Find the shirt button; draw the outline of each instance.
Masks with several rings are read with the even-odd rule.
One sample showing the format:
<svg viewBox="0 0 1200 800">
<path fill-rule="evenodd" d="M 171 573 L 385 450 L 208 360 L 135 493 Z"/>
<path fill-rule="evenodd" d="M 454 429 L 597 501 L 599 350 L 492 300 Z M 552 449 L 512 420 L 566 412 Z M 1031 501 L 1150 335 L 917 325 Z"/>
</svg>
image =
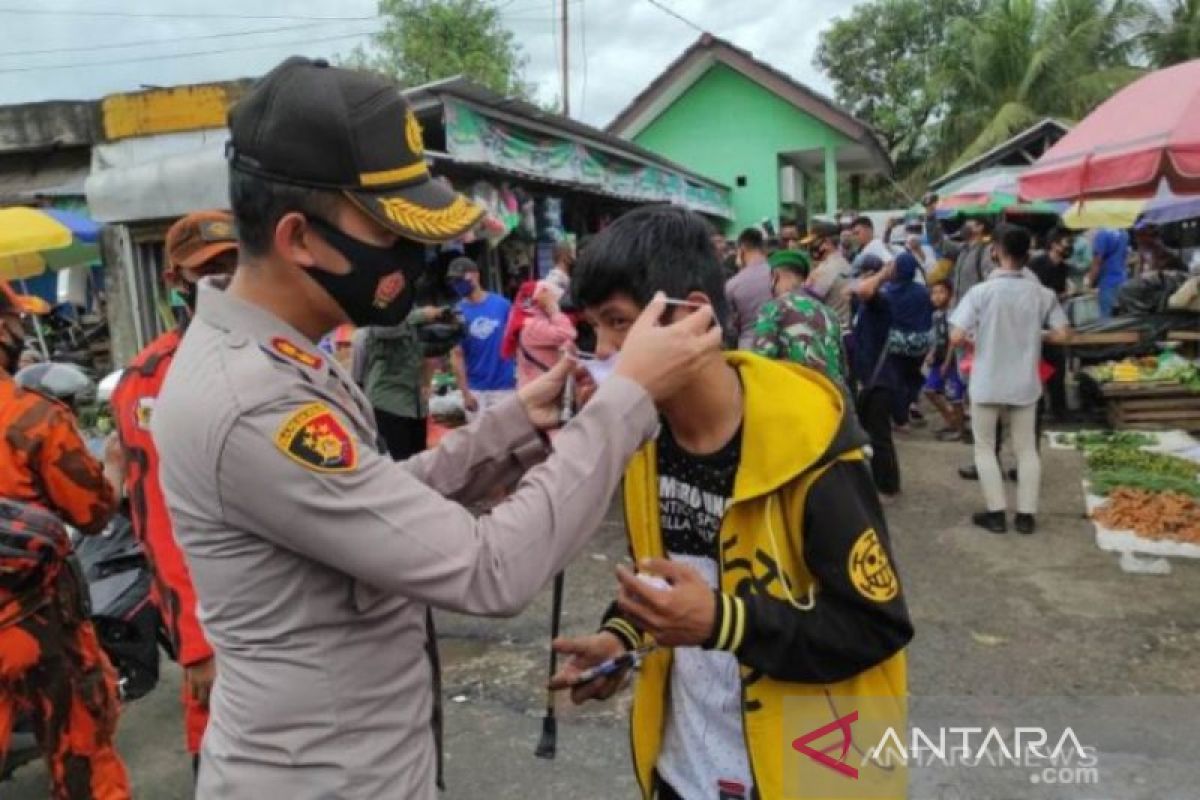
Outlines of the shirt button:
<svg viewBox="0 0 1200 800">
<path fill-rule="evenodd" d="M 237 349 L 244 347 L 248 343 L 248 339 L 244 336 L 240 334 L 230 334 L 227 338 L 227 342 L 230 348 Z"/>
</svg>

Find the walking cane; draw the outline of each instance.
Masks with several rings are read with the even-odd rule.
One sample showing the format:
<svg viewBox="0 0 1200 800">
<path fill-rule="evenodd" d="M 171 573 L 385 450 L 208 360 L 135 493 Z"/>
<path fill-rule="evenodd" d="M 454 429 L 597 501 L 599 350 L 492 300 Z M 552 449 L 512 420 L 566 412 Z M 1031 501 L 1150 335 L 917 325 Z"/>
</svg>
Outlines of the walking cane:
<svg viewBox="0 0 1200 800">
<path fill-rule="evenodd" d="M 556 755 L 557 725 L 555 714 L 555 692 L 548 689 L 546 711 L 543 720 L 541 737 L 535 752 L 536 757 L 546 759 L 554 759 Z M 559 636 L 564 586 L 564 572 L 559 572 L 554 577 L 551 622 L 551 643 Z M 549 658 L 549 674 L 552 679 L 557 670 L 557 654 L 552 645 Z"/>
</svg>

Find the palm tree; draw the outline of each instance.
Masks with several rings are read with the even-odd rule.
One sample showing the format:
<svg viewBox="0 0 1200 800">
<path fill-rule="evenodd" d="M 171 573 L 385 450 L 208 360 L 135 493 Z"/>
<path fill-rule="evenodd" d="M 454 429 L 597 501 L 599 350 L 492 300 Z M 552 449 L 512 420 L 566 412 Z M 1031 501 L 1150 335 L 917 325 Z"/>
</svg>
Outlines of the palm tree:
<svg viewBox="0 0 1200 800">
<path fill-rule="evenodd" d="M 1200 57 L 1200 0 L 1172 0 L 1164 10 L 1154 6 L 1148 7 L 1145 19 L 1145 28 L 1141 36 L 1141 43 L 1153 66 L 1162 68 Z"/>
<path fill-rule="evenodd" d="M 954 164 L 963 163 L 983 153 L 1045 117 L 1076 120 L 1142 72 L 1130 64 L 1137 47 L 1137 25 L 1147 12 L 1140 0 L 991 0 L 978 20 L 958 19 L 953 24 L 947 62 L 938 76 L 948 96 L 948 112 L 942 124 L 944 155 L 954 157 Z"/>
</svg>

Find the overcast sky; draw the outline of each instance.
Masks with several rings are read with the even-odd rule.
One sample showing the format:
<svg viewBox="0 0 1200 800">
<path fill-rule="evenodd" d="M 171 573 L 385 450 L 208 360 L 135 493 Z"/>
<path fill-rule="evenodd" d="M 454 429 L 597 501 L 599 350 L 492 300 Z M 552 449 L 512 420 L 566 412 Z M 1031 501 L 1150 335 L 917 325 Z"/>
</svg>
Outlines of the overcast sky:
<svg viewBox="0 0 1200 800">
<path fill-rule="evenodd" d="M 54 99 L 88 99 L 150 85 L 171 85 L 260 75 L 285 56 L 294 53 L 329 57 L 348 52 L 374 29 L 375 0 L 258 0 L 252 3 L 220 0 L 199 3 L 180 0 L 0 0 L 0 105 Z M 569 0 L 572 116 L 603 126 L 700 34 L 645 0 Z M 828 82 L 811 63 L 820 31 L 855 3 L 844 0 L 658 0 L 701 27 L 731 41 L 821 92 L 832 93 Z M 547 102 L 559 95 L 557 0 L 499 0 L 504 18 L 528 57 L 526 75 Z"/>
</svg>

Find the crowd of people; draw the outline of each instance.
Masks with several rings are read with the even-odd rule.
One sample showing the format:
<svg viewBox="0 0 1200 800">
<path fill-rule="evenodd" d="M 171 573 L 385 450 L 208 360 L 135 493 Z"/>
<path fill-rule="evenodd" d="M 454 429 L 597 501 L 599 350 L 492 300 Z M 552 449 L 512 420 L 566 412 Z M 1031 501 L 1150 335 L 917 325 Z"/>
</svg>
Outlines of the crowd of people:
<svg viewBox="0 0 1200 800">
<path fill-rule="evenodd" d="M 783 706 L 788 697 L 853 697 L 885 714 L 902 709 L 907 683 L 905 648 L 914 634 L 883 508 L 903 496 L 896 437 L 923 423 L 922 398 L 942 417 L 938 440 L 971 442 L 984 507 L 970 519 L 981 531 L 1005 533 L 1010 522 L 999 449 L 1006 430 L 1016 457 L 1016 531 L 1034 533 L 1041 476 L 1037 437 L 1044 386 L 1051 414 L 1064 411 L 1062 344 L 1070 334 L 1063 309 L 1077 240 L 1056 230 L 1037 251 L 1026 228 L 973 217 L 950 237 L 930 204 L 897 246 L 867 218 L 741 231 L 732 245 L 700 215 L 672 205 L 630 210 L 578 249 L 565 240 L 554 247 L 553 266 L 509 298 L 490 291 L 482 265 L 464 254 L 449 262 L 443 287 L 457 298 L 451 306 L 416 305 L 414 287 L 429 267 L 428 246 L 456 240 L 478 223 L 481 211 L 430 176 L 412 109 L 382 78 L 292 58 L 267 75 L 230 113 L 230 211 L 197 211 L 167 233 L 165 280 L 186 307 L 180 325 L 149 345 L 126 369 L 112 400 L 117 432 L 99 461 L 88 452 L 64 408 L 14 386 L 27 302 L 5 286 L 0 294 L 0 413 L 6 469 L 0 486 L 0 575 L 15 574 L 22 553 L 69 548 L 63 522 L 88 536 L 101 530 L 123 497 L 155 575 L 153 596 L 184 674 L 184 730 L 201 798 L 435 797 L 441 781 L 441 718 L 434 608 L 480 615 L 516 614 L 585 547 L 620 490 L 634 565 L 618 567 L 608 608 L 596 608 L 596 629 L 553 642 L 566 660 L 550 682 L 579 702 L 610 697 L 639 666 L 631 723 L 635 776 L 647 798 L 781 797 Z M 34 714 L 57 799 L 129 797 L 129 782 L 114 745 L 118 703 L 115 680 L 65 569 L 34 585 L 0 582 L 0 758 L 15 713 Z M 1129 245 L 1125 233 L 1100 231 L 1088 240 L 1102 313 L 1111 313 Z M 428 421 L 432 370 L 448 362 L 469 422 L 431 446 Z M 261 133 L 287 129 L 287 145 Z M 1162 266 L 1170 253 L 1144 248 Z"/>
</svg>

